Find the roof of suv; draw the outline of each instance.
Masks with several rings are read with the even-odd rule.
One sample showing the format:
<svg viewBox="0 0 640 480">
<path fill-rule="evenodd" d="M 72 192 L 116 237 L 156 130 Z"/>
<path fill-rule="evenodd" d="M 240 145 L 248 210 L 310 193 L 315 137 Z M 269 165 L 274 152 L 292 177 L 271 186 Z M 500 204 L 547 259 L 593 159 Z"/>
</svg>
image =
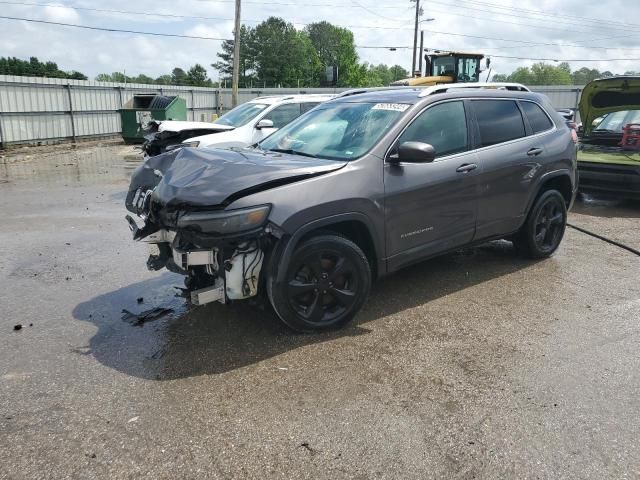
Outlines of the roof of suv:
<svg viewBox="0 0 640 480">
<path fill-rule="evenodd" d="M 257 97 L 246 103 L 258 103 L 272 105 L 277 103 L 296 102 L 304 103 L 307 102 L 323 102 L 335 98 L 336 94 L 298 94 L 294 95 L 277 95 Z"/>
<path fill-rule="evenodd" d="M 532 92 L 527 88 L 518 84 L 487 84 L 480 83 L 476 84 L 465 84 L 439 85 L 432 87 L 409 88 L 405 87 L 352 90 L 344 93 L 336 98 L 332 102 L 377 102 L 415 104 L 422 100 L 429 98 L 485 97 L 525 98 L 538 99 L 540 95 Z"/>
</svg>

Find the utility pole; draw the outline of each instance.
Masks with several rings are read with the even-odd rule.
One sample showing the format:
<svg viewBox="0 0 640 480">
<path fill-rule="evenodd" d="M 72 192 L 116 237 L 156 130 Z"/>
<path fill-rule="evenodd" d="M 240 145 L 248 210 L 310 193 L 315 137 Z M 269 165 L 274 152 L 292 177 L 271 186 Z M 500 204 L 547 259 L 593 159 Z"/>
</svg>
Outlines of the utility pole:
<svg viewBox="0 0 640 480">
<path fill-rule="evenodd" d="M 241 0 L 235 0 L 235 19 L 234 42 L 233 68 L 232 79 L 232 107 L 236 107 L 238 103 L 238 83 L 239 79 L 240 49 L 240 34 L 241 24 L 240 20 L 241 16 Z"/>
<path fill-rule="evenodd" d="M 412 68 L 411 74 L 412 78 L 416 69 L 416 55 L 417 45 L 418 27 L 419 23 L 420 5 L 420 0 L 415 0 L 416 4 L 414 34 L 413 49 Z"/>
<path fill-rule="evenodd" d="M 422 29 L 420 32 L 420 47 L 418 55 L 418 69 L 420 72 L 420 76 L 424 75 L 423 74 L 422 64 L 423 64 L 424 42 L 424 32 Z"/>
</svg>

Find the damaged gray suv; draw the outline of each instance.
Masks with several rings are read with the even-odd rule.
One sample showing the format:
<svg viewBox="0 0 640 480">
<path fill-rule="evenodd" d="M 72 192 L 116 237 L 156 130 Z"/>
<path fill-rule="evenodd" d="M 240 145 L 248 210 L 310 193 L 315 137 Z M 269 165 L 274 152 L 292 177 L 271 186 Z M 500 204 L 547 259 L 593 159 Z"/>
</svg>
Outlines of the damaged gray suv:
<svg viewBox="0 0 640 480">
<path fill-rule="evenodd" d="M 555 252 L 564 234 L 568 210 L 576 192 L 576 148 L 570 131 L 546 98 L 516 84 L 459 84 L 416 89 L 353 90 L 312 110 L 253 147 L 238 149 L 203 149 L 183 148 L 150 158 L 134 172 L 126 202 L 127 209 L 144 220 L 143 226 L 127 215 L 135 239 L 157 244 L 158 250 L 147 262 L 149 269 L 166 269 L 184 274 L 194 304 L 235 301 L 264 294 L 284 323 L 298 331 L 319 331 L 346 325 L 364 305 L 373 280 L 410 264 L 469 245 L 508 237 L 518 250 L 532 258 L 544 258 Z"/>
</svg>

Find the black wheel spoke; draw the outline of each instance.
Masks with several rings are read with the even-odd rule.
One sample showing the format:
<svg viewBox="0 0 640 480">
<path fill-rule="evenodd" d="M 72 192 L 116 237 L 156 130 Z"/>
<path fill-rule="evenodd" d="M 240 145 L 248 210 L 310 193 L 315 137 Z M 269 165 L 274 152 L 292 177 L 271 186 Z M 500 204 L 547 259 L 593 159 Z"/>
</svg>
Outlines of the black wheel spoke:
<svg viewBox="0 0 640 480">
<path fill-rule="evenodd" d="M 307 266 L 312 270 L 318 280 L 321 277 L 322 273 L 326 273 L 322 265 L 322 260 L 320 256 L 315 256 L 308 260 Z"/>
<path fill-rule="evenodd" d="M 303 294 L 313 291 L 316 287 L 316 284 L 307 282 L 302 282 L 297 280 L 293 280 L 288 283 L 289 293 L 292 297 L 296 297 Z"/>
<path fill-rule="evenodd" d="M 349 290 L 334 288 L 329 289 L 329 292 L 337 302 L 346 307 L 350 306 L 353 302 L 355 298 L 355 293 Z"/>
<path fill-rule="evenodd" d="M 535 242 L 540 245 L 543 243 L 547 234 L 547 228 L 543 226 L 540 229 L 539 234 L 538 232 L 535 236 Z"/>
<path fill-rule="evenodd" d="M 339 257 L 334 267 L 330 273 L 329 277 L 332 281 L 339 277 L 344 276 L 352 272 L 347 261 L 343 257 Z"/>
<path fill-rule="evenodd" d="M 563 217 L 562 213 L 557 213 L 550 218 L 550 223 L 553 224 L 561 224 L 563 219 Z"/>
<path fill-rule="evenodd" d="M 313 302 L 307 307 L 306 312 L 306 318 L 310 321 L 315 323 L 320 322 L 323 318 L 325 313 L 322 302 L 321 295 L 316 295 Z"/>
</svg>

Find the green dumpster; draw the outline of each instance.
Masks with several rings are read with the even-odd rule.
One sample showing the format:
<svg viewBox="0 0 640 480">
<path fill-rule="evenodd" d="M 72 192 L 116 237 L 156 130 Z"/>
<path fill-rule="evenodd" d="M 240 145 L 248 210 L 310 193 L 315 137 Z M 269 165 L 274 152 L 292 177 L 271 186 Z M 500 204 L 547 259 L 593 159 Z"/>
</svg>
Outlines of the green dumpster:
<svg viewBox="0 0 640 480">
<path fill-rule="evenodd" d="M 126 143 L 142 143 L 144 140 L 145 128 L 149 121 L 154 120 L 186 120 L 186 100 L 177 96 L 167 96 L 156 94 L 141 94 L 133 96 L 119 111 L 121 117 L 122 131 L 122 137 Z"/>
</svg>

